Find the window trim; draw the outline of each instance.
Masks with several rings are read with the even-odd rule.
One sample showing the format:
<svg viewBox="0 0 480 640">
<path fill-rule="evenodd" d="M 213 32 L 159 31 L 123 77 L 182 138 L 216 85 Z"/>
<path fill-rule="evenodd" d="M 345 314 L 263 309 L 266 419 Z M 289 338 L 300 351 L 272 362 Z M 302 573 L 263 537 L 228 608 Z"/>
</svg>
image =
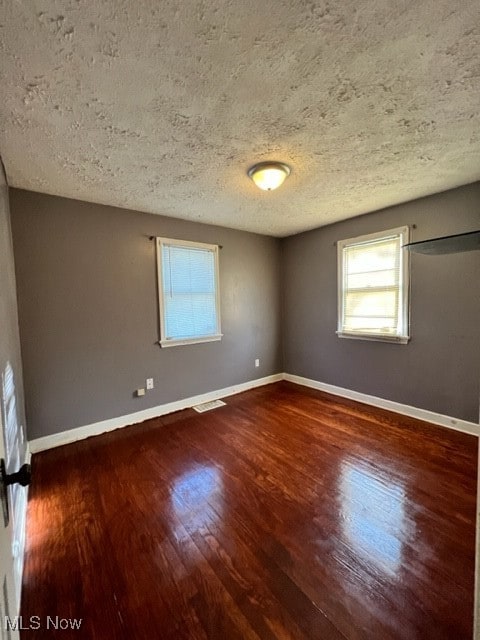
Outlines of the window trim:
<svg viewBox="0 0 480 640">
<path fill-rule="evenodd" d="M 211 244 L 176 239 L 163 237 L 156 237 L 157 276 L 159 311 L 160 337 L 159 343 L 162 348 L 166 348 L 175 346 L 220 341 L 223 336 L 221 332 L 220 299 L 219 258 L 219 246 Z M 217 326 L 214 334 L 189 338 L 172 339 L 168 339 L 165 334 L 165 311 L 163 281 L 163 270 L 162 250 L 164 246 L 188 247 L 211 251 L 214 255 L 215 273 L 215 299 Z"/>
<path fill-rule="evenodd" d="M 404 226 L 337 241 L 337 329 L 336 333 L 339 338 L 386 342 L 398 344 L 407 344 L 410 339 L 410 254 L 403 246 L 409 242 L 410 230 L 408 226 Z M 350 332 L 343 330 L 344 294 L 345 274 L 343 249 L 348 246 L 369 243 L 376 240 L 387 239 L 394 236 L 400 236 L 402 266 L 401 270 L 402 280 L 401 286 L 402 304 L 402 327 L 403 333 L 399 335 L 387 335 L 375 333 Z"/>
</svg>

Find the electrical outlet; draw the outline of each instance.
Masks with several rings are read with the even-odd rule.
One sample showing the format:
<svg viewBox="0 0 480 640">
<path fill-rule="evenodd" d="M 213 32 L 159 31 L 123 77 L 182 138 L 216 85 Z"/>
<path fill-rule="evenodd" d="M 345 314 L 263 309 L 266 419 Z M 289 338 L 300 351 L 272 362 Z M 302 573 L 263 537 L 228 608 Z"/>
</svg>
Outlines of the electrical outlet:
<svg viewBox="0 0 480 640">
<path fill-rule="evenodd" d="M 145 395 L 145 388 L 140 388 L 136 390 L 136 393 L 137 397 L 140 397 Z"/>
<path fill-rule="evenodd" d="M 150 378 L 146 379 L 146 389 L 149 390 L 153 389 L 154 387 L 154 382 L 153 378 Z"/>
<path fill-rule="evenodd" d="M 257 357 L 257 359 L 255 359 L 255 367 L 259 367 L 260 365 L 260 361 Z"/>
</svg>

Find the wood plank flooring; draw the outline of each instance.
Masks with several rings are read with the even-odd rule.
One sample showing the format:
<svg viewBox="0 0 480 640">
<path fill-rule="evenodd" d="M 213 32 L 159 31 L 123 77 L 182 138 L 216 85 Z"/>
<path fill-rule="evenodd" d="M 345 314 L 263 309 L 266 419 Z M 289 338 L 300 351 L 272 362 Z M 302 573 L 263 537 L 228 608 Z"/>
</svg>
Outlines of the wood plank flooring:
<svg viewBox="0 0 480 640">
<path fill-rule="evenodd" d="M 30 616 L 39 616 L 39 629 L 22 631 L 22 639 L 85 639 L 90 640 L 214 639 L 431 640 L 470 640 L 472 634 L 477 438 L 283 382 L 227 398 L 226 406 L 201 415 L 188 410 L 34 456 L 28 514 L 27 549 L 22 600 L 23 625 L 28 627 Z M 80 631 L 47 628 L 48 619 L 82 619 Z"/>
</svg>

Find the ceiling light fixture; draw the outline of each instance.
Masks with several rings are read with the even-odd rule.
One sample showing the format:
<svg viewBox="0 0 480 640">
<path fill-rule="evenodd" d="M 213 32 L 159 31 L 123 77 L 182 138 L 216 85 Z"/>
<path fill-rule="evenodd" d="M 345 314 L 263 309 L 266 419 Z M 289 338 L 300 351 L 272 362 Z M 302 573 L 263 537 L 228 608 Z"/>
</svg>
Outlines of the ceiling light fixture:
<svg viewBox="0 0 480 640">
<path fill-rule="evenodd" d="M 289 166 L 280 162 L 262 162 L 254 165 L 248 170 L 248 175 L 259 188 L 263 190 L 270 191 L 275 189 L 282 185 L 285 180 L 290 174 L 291 171 Z"/>
</svg>

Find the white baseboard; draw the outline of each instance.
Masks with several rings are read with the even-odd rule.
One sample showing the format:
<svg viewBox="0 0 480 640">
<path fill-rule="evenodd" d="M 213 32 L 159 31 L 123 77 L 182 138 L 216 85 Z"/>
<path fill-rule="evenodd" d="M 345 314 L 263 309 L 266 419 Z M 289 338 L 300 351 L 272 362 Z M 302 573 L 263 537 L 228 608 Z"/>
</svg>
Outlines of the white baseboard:
<svg viewBox="0 0 480 640">
<path fill-rule="evenodd" d="M 480 426 L 479 424 L 440 414 L 427 410 L 407 405 L 344 388 L 291 374 L 285 373 L 283 379 L 294 383 L 367 404 L 438 425 L 477 436 L 480 436 Z"/>
<path fill-rule="evenodd" d="M 283 380 L 283 374 L 280 373 L 242 383 L 225 388 L 176 401 L 115 418 L 110 419 L 31 440 L 29 444 L 31 453 L 36 453 L 41 451 L 70 443 L 130 425 L 135 424 L 170 413 L 188 408 L 201 403 L 219 399 L 257 387 Z"/>
<path fill-rule="evenodd" d="M 223 398 L 232 395 L 257 387 L 284 380 L 377 407 L 477 436 L 480 436 L 480 425 L 453 417 L 444 415 L 355 391 L 287 373 L 280 373 L 210 392 L 176 401 L 115 418 L 110 419 L 35 439 L 29 442 L 29 454 L 60 446 L 157 417 L 188 408 L 201 403 Z"/>
</svg>

